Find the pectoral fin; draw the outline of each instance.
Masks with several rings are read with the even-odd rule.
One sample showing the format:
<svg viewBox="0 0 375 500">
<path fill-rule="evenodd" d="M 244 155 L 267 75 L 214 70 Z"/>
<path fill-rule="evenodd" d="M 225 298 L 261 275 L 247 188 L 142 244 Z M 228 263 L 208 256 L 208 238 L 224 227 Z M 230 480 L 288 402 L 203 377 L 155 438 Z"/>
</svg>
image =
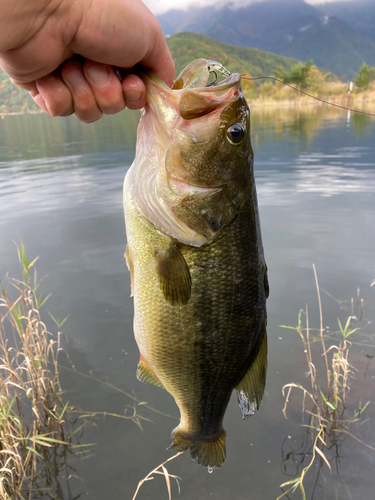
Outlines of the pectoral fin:
<svg viewBox="0 0 375 500">
<path fill-rule="evenodd" d="M 172 304 L 172 305 L 185 304 L 189 301 L 191 294 L 191 278 L 188 266 L 183 256 L 177 246 L 173 242 L 167 251 L 158 250 L 156 253 L 156 268 L 159 279 L 160 286 L 166 300 Z"/>
<path fill-rule="evenodd" d="M 138 380 L 146 384 L 153 385 L 158 386 L 156 387 L 165 388 L 157 378 L 149 366 L 144 359 L 140 359 L 137 368 L 136 376 Z"/>
<path fill-rule="evenodd" d="M 264 391 L 266 379 L 267 363 L 267 336 L 265 327 L 264 325 L 261 341 L 257 355 L 239 384 L 236 387 L 237 397 L 243 420 L 254 414 L 256 410 L 258 410 Z"/>
<path fill-rule="evenodd" d="M 130 272 L 131 284 L 131 298 L 134 294 L 134 268 L 133 261 L 129 245 L 127 245 L 126 250 L 124 256 L 126 260 L 127 266 Z"/>
<path fill-rule="evenodd" d="M 266 268 L 264 277 L 264 281 L 265 293 L 267 299 L 269 296 L 269 287 L 268 274 L 268 270 L 266 265 Z"/>
</svg>

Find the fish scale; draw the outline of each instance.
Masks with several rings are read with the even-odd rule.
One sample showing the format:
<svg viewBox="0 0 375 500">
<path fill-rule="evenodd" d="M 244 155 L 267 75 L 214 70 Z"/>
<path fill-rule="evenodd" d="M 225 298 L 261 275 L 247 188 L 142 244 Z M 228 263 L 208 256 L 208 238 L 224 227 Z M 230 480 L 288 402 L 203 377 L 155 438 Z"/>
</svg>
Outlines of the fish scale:
<svg viewBox="0 0 375 500">
<path fill-rule="evenodd" d="M 199 147 L 192 152 L 193 163 L 189 164 L 189 149 L 196 146 L 190 138 L 184 148 L 185 165 L 174 170 L 174 163 L 165 168 L 168 148 L 174 147 L 173 162 L 178 162 L 179 142 L 187 136 L 176 133 L 176 127 L 169 124 L 168 100 L 158 107 L 163 95 L 166 100 L 170 91 L 174 104 L 185 89 L 170 90 L 153 73 L 147 72 L 143 76 L 152 106 L 147 106 L 141 120 L 135 162 L 127 174 L 124 185 L 124 203 L 128 246 L 126 254 L 131 274 L 135 313 L 134 330 L 141 357 L 136 375 L 141 381 L 162 387 L 172 395 L 180 411 L 180 424 L 172 433 L 172 448 L 179 450 L 190 449 L 192 458 L 206 467 L 220 467 L 225 459 L 225 432 L 223 428 L 224 415 L 232 393 L 236 389 L 243 419 L 249 417 L 259 405 L 264 389 L 267 358 L 265 301 L 268 293 L 267 273 L 262 246 L 253 171 L 248 108 L 240 89 L 238 76 L 232 75 L 216 87 L 189 89 L 190 94 L 196 92 L 190 108 L 188 99 L 184 100 L 184 112 L 189 114 L 189 129 L 194 132 L 195 141 L 203 134 Z M 148 145 L 141 131 L 153 129 L 155 134 L 148 139 L 157 142 L 157 118 L 163 128 L 163 137 L 170 133 L 170 139 L 164 143 L 165 153 L 159 143 Z M 241 144 L 223 142 L 227 128 L 237 123 L 245 130 Z M 207 131 L 198 123 L 203 117 L 218 121 L 217 128 L 207 142 Z M 153 185 L 154 192 L 138 195 L 143 184 L 142 170 L 145 166 L 149 176 L 155 175 L 155 183 L 148 176 L 147 186 Z M 181 193 L 173 191 L 170 187 L 168 174 L 187 185 Z M 168 212 L 168 229 L 163 231 L 163 212 L 153 219 L 152 209 L 156 206 Z M 224 178 L 228 188 L 215 186 L 216 172 L 221 183 Z M 181 219 L 190 229 L 188 244 Z M 216 108 L 212 110 L 212 96 L 216 96 Z M 188 67 L 183 80 L 190 81 Z M 224 160 L 220 163 L 218 151 L 222 151 Z M 215 193 L 214 197 L 210 195 L 210 182 Z M 205 115 L 204 108 L 206 100 L 210 100 Z M 175 218 L 175 234 L 170 232 Z M 153 102 L 158 86 L 162 89 Z M 201 182 L 205 190 L 196 190 Z M 196 206 L 208 209 L 194 211 Z M 201 66 L 195 62 L 194 71 Z M 152 208 L 146 203 L 151 198 Z M 200 232 L 211 224 L 211 229 Z M 189 194 L 189 181 L 193 183 Z M 199 107 L 195 117 L 195 106 Z"/>
</svg>

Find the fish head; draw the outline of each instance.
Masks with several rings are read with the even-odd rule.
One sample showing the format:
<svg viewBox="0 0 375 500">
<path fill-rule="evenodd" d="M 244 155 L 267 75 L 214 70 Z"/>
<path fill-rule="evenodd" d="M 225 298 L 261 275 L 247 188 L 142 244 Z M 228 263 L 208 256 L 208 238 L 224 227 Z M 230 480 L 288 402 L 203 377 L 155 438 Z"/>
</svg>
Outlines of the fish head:
<svg viewBox="0 0 375 500">
<path fill-rule="evenodd" d="M 192 62 L 181 74 L 172 89 L 148 69 L 142 74 L 147 90 L 147 103 L 139 126 L 135 165 L 136 177 L 135 188 L 139 194 L 137 198 L 142 211 L 151 222 L 168 235 L 184 243 L 199 246 L 213 240 L 221 229 L 234 219 L 243 201 L 250 182 L 253 153 L 250 140 L 250 112 L 241 89 L 241 77 L 238 73 L 229 74 L 220 82 L 208 83 L 212 68 L 220 67 L 219 63 L 203 59 Z"/>
</svg>

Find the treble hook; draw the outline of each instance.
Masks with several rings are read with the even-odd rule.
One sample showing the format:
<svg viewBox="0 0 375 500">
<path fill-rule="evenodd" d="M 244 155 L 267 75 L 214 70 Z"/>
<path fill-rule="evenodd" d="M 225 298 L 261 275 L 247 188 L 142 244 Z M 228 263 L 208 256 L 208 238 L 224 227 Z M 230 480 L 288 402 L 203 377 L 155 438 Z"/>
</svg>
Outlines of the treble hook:
<svg viewBox="0 0 375 500">
<path fill-rule="evenodd" d="M 218 79 L 217 72 L 214 70 L 209 71 L 210 74 L 213 73 L 214 73 L 215 77 L 215 80 L 207 85 L 207 87 L 209 87 L 215 85 Z"/>
</svg>

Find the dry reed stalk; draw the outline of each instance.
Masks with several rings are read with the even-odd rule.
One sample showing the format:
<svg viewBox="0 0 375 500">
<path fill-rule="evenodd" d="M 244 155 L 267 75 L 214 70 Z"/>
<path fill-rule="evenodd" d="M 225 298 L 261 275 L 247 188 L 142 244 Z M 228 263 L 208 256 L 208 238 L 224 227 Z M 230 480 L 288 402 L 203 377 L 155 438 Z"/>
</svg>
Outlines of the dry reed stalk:
<svg viewBox="0 0 375 500">
<path fill-rule="evenodd" d="M 345 421 L 344 416 L 346 405 L 346 398 L 349 388 L 348 379 L 353 377 L 355 368 L 349 363 L 349 347 L 351 343 L 347 340 L 348 336 L 355 332 L 358 328 L 350 329 L 351 315 L 344 326 L 338 321 L 343 340 L 337 345 L 331 345 L 327 350 L 324 337 L 323 318 L 319 284 L 315 267 L 313 264 L 314 275 L 319 307 L 319 337 L 323 353 L 327 383 L 326 394 L 322 391 L 318 384 L 317 369 L 313 361 L 312 356 L 308 307 L 298 313 L 298 327 L 281 326 L 285 328 L 289 328 L 297 331 L 303 342 L 308 368 L 308 376 L 310 380 L 311 390 L 307 390 L 303 385 L 294 382 L 285 385 L 282 390 L 285 401 L 283 412 L 286 419 L 286 412 L 292 390 L 296 388 L 302 391 L 302 414 L 306 413 L 310 415 L 310 425 L 304 426 L 309 429 L 312 441 L 312 457 L 309 463 L 303 470 L 300 476 L 281 485 L 281 488 L 291 487 L 277 498 L 279 500 L 290 492 L 295 492 L 298 487 L 301 491 L 302 499 L 307 500 L 303 482 L 306 475 L 318 455 L 331 471 L 331 466 L 327 457 L 323 451 L 327 448 L 326 439 L 327 435 L 334 442 L 336 433 L 348 434 L 366 446 L 368 446 L 344 428 L 357 421 L 364 409 L 361 409 L 351 420 Z M 307 411 L 306 406 L 306 399 L 310 399 L 313 404 L 313 411 Z M 358 296 L 357 304 L 363 311 L 363 303 Z M 303 328 L 301 318 L 303 314 L 305 318 L 305 326 Z"/>
<path fill-rule="evenodd" d="M 29 273 L 36 259 L 30 264 L 26 257 L 23 245 L 18 250 L 24 277 L 23 281 L 8 279 L 6 284 L 0 282 L 2 289 L 0 300 L 0 500 L 31 498 L 31 494 L 42 468 L 43 457 L 46 449 L 59 443 L 65 445 L 63 423 L 66 415 L 67 405 L 63 406 L 59 395 L 61 390 L 57 368 L 58 356 L 60 349 L 60 333 L 56 334 L 58 340 L 54 340 L 41 319 L 39 308 L 42 298 L 37 296 L 39 283 L 35 272 L 33 283 Z M 7 284 L 11 286 L 11 293 L 6 288 Z"/>
<path fill-rule="evenodd" d="M 170 478 L 176 479 L 175 480 L 178 488 L 178 492 L 180 492 L 179 479 L 181 479 L 177 476 L 170 474 L 165 466 L 165 464 L 176 458 L 184 452 L 179 452 L 173 456 L 169 458 L 147 474 L 138 484 L 137 488 L 133 497 L 132 500 L 136 498 L 141 486 L 147 481 L 154 479 L 153 474 L 158 474 L 163 475 L 165 479 L 168 492 L 168 499 L 171 500 L 171 485 Z M 162 469 L 161 471 L 158 469 Z"/>
</svg>

